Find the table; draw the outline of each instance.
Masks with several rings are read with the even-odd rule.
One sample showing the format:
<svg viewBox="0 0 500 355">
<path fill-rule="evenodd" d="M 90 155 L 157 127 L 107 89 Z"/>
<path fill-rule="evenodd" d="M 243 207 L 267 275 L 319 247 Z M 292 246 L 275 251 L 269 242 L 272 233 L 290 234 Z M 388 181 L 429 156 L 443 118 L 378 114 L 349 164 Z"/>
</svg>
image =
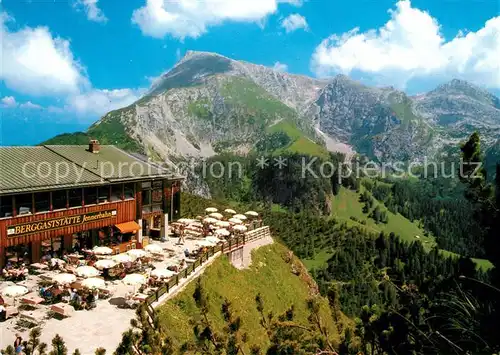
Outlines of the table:
<svg viewBox="0 0 500 355">
<path fill-rule="evenodd" d="M 27 294 L 21 299 L 22 304 L 23 303 L 33 305 L 37 305 L 43 302 L 44 300 L 43 298 L 39 296 L 36 292 L 32 292 Z"/>
<path fill-rule="evenodd" d="M 39 270 L 47 270 L 49 268 L 48 265 L 40 263 L 34 263 L 30 265 L 31 267 L 36 269 Z"/>
<path fill-rule="evenodd" d="M 136 301 L 141 301 L 141 302 L 146 300 L 148 297 L 147 295 L 140 293 L 135 294 L 132 298 L 132 299 Z"/>
<path fill-rule="evenodd" d="M 52 312 L 59 314 L 65 317 L 68 317 L 74 314 L 74 308 L 71 306 L 65 303 L 59 303 L 52 305 L 51 308 L 50 308 Z"/>
</svg>

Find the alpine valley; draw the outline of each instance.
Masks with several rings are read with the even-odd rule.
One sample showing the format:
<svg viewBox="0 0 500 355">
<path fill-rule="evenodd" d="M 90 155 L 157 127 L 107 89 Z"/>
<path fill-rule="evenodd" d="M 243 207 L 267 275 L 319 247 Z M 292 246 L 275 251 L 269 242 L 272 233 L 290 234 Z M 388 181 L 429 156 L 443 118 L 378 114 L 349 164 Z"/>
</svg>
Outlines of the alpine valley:
<svg viewBox="0 0 500 355">
<path fill-rule="evenodd" d="M 330 79 L 318 79 L 277 71 L 264 66 L 231 59 L 214 53 L 190 51 L 170 70 L 156 80 L 147 94 L 130 106 L 107 113 L 85 132 L 58 135 L 44 144 L 87 144 L 89 137 L 98 139 L 104 144 L 114 144 L 128 151 L 142 153 L 154 160 L 171 161 L 189 157 L 204 158 L 227 152 L 244 155 L 252 151 L 292 152 L 320 156 L 336 151 L 350 154 L 356 152 L 380 162 L 409 161 L 421 161 L 425 157 L 431 159 L 453 147 L 457 150 L 458 144 L 474 131 L 479 131 L 486 147 L 493 146 L 500 136 L 500 100 L 492 94 L 465 81 L 453 80 L 427 93 L 411 96 L 391 87 L 368 87 L 341 74 Z"/>
</svg>

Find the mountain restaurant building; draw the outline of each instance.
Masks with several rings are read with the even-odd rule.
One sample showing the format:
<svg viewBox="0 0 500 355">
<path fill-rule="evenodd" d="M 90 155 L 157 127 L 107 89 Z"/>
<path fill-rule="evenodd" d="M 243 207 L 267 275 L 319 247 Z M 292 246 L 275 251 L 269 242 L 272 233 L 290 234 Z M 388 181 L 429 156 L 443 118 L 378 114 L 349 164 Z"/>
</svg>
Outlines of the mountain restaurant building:
<svg viewBox="0 0 500 355">
<path fill-rule="evenodd" d="M 90 249 L 97 245 L 109 246 L 116 253 L 145 246 L 150 237 L 165 237 L 169 221 L 177 219 L 180 214 L 180 187 L 183 177 L 171 173 L 167 170 L 131 155 L 113 146 L 100 146 L 99 142 L 94 140 L 87 146 L 0 147 L 0 267 L 8 263 L 28 263 L 37 262 L 45 255 L 57 256 L 75 249 Z"/>
</svg>

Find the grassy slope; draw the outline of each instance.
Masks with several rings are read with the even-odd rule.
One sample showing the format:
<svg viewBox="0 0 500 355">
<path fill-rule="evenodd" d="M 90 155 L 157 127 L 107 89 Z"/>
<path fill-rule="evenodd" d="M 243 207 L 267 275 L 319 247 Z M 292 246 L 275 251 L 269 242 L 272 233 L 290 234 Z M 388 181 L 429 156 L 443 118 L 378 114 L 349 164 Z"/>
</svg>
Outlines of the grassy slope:
<svg viewBox="0 0 500 355">
<path fill-rule="evenodd" d="M 211 308 L 210 320 L 221 330 L 224 322 L 219 309 L 225 297 L 232 302 L 233 311 L 242 318 L 242 331 L 248 333 L 249 345 L 256 344 L 262 346 L 267 345 L 267 338 L 263 329 L 259 323 L 259 315 L 255 306 L 255 297 L 257 293 L 261 294 L 265 303 L 266 313 L 271 310 L 276 315 L 283 313 L 289 306 L 294 305 L 295 309 L 296 320 L 302 324 L 306 323 L 308 312 L 304 301 L 308 298 L 309 292 L 308 284 L 302 278 L 291 273 L 290 265 L 285 262 L 283 258 L 288 250 L 280 244 L 276 243 L 269 246 L 262 247 L 253 252 L 252 265 L 248 269 L 239 271 L 232 266 L 226 257 L 222 257 L 215 261 L 205 272 L 202 277 L 202 283 L 209 296 Z M 186 289 L 158 309 L 161 321 L 174 341 L 178 345 L 192 338 L 192 326 L 188 323 L 192 317 L 198 314 L 192 295 L 196 284 L 191 283 Z M 337 343 L 339 339 L 334 324 L 330 321 L 328 325 L 331 334 L 335 334 L 334 339 Z M 330 312 L 327 301 L 323 300 L 322 312 Z M 332 319 L 326 316 L 322 319 Z"/>
<path fill-rule="evenodd" d="M 326 148 L 315 142 L 301 131 L 294 123 L 289 120 L 284 120 L 267 128 L 266 132 L 269 133 L 283 132 L 287 134 L 291 141 L 291 143 L 286 147 L 277 150 L 274 154 L 279 155 L 285 153 L 293 153 L 306 154 L 323 158 L 328 159 L 329 154 Z"/>
<path fill-rule="evenodd" d="M 89 127 L 88 132 L 78 132 L 70 134 L 64 134 L 58 135 L 40 144 L 55 145 L 83 145 L 88 144 L 90 138 L 97 139 L 99 140 L 101 144 L 111 144 L 128 151 L 136 152 L 140 152 L 142 149 L 138 143 L 133 139 L 131 138 L 119 117 L 124 109 L 120 110 L 112 111 L 101 120 Z"/>
<path fill-rule="evenodd" d="M 425 246 L 429 248 L 436 244 L 434 239 L 423 236 L 424 230 L 401 215 L 393 213 L 387 210 L 388 220 L 388 224 L 376 224 L 373 219 L 368 218 L 368 214 L 364 214 L 362 211 L 364 204 L 359 201 L 359 193 L 342 188 L 338 196 L 334 196 L 332 207 L 332 215 L 338 219 L 367 228 L 375 232 L 384 232 L 388 233 L 393 232 L 401 237 L 403 240 L 411 242 L 417 240 L 414 236 L 420 236 L 419 240 L 423 242 Z M 350 219 L 351 215 L 361 221 L 366 221 L 365 225 L 360 224 Z M 376 200 L 376 204 L 384 205 Z"/>
<path fill-rule="evenodd" d="M 404 240 L 410 242 L 420 240 L 428 251 L 430 249 L 437 244 L 433 237 L 424 237 L 424 230 L 415 223 L 410 221 L 400 214 L 396 215 L 387 210 L 389 218 L 387 224 L 376 224 L 373 219 L 369 218 L 367 214 L 363 214 L 362 209 L 364 204 L 359 201 L 359 193 L 342 188 L 339 193 L 332 201 L 332 216 L 340 221 L 344 221 L 349 225 L 355 225 L 366 228 L 372 232 L 383 232 L 388 233 L 393 232 Z M 304 263 L 309 269 L 316 268 L 325 264 L 331 255 L 324 251 L 317 254 L 314 259 L 304 260 Z M 493 266 L 490 261 L 482 259 L 472 259 L 480 268 L 488 269 Z M 445 250 L 440 251 L 446 255 L 453 255 L 458 257 L 458 255 Z M 350 218 L 351 216 L 356 218 L 360 221 L 365 221 L 366 224 L 362 224 L 355 221 Z M 376 200 L 376 204 L 384 205 L 383 204 Z M 415 238 L 418 234 L 419 239 Z"/>
</svg>

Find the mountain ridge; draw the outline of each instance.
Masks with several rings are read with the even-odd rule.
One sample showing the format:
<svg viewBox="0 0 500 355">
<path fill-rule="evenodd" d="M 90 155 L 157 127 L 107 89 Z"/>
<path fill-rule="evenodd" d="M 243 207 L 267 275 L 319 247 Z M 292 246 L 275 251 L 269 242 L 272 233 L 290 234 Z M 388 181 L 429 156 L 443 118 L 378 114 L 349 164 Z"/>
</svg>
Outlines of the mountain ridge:
<svg viewBox="0 0 500 355">
<path fill-rule="evenodd" d="M 341 74 L 329 79 L 319 79 L 283 72 L 261 65 L 236 60 L 211 52 L 188 51 L 172 69 L 161 75 L 146 95 L 128 107 L 110 112 L 90 127 L 87 134 L 105 138 L 107 133 L 96 129 L 102 122 L 119 129 L 128 148 L 136 146 L 149 156 L 162 160 L 191 157 L 209 157 L 224 151 L 231 151 L 245 154 L 255 150 L 256 145 L 266 134 L 266 127 L 282 120 L 293 123 L 305 136 L 312 137 L 313 141 L 326 149 L 326 141 L 332 140 L 351 147 L 356 151 L 379 161 L 419 161 L 425 156 L 436 156 L 448 145 L 455 144 L 476 129 L 482 132 L 487 145 L 492 145 L 500 136 L 500 100 L 492 94 L 463 80 L 454 79 L 424 94 L 412 96 L 391 87 L 370 87 Z"/>
</svg>

